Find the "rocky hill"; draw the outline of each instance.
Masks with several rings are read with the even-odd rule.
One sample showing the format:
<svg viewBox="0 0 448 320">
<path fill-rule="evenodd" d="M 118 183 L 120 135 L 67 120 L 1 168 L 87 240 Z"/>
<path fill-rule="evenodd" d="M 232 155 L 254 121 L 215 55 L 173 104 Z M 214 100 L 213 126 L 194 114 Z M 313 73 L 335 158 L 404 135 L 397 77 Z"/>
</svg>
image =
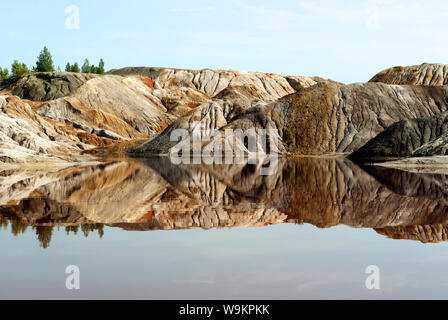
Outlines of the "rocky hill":
<svg viewBox="0 0 448 320">
<path fill-rule="evenodd" d="M 424 64 L 419 66 L 403 67 L 397 67 L 386 70 L 380 73 L 373 78 L 370 82 L 380 82 L 392 84 L 407 84 L 415 86 L 421 90 L 423 88 L 431 90 L 429 97 L 432 98 L 440 94 L 440 98 L 435 103 L 439 105 L 439 110 L 432 115 L 428 115 L 424 117 L 414 116 L 395 123 L 388 127 L 359 149 L 354 152 L 350 157 L 355 160 L 361 162 L 368 162 L 383 161 L 394 158 L 446 156 L 448 148 L 448 129 L 446 107 L 448 100 L 443 93 L 438 93 L 436 87 L 441 86 L 441 91 L 446 91 L 448 80 L 448 65 L 436 64 Z M 422 101 L 416 102 L 423 105 Z M 395 160 L 395 165 L 400 165 Z M 427 159 L 423 161 L 429 163 Z"/>
<path fill-rule="evenodd" d="M 111 70 L 109 74 L 139 74 L 143 76 L 149 77 L 154 80 L 156 88 L 161 89 L 176 87 L 185 87 L 195 89 L 205 93 L 211 98 L 218 94 L 224 89 L 235 86 L 244 86 L 246 85 L 256 87 L 263 95 L 268 95 L 270 100 L 278 99 L 288 94 L 295 92 L 295 88 L 312 86 L 322 79 L 296 76 L 285 76 L 274 74 L 269 74 L 258 72 L 249 72 L 205 69 L 201 70 L 187 70 L 164 68 L 149 68 L 141 67 L 139 68 L 126 68 L 115 70 Z"/>
<path fill-rule="evenodd" d="M 421 157 L 425 156 L 446 155 L 448 136 L 448 112 L 444 112 L 433 116 L 425 118 L 409 119 L 400 121 L 389 127 L 352 154 L 349 158 L 359 161 L 380 161 L 386 158 Z"/>
<path fill-rule="evenodd" d="M 400 121 L 432 117 L 448 110 L 448 86 L 443 86 L 446 66 L 425 64 L 417 67 L 396 68 L 382 72 L 368 83 L 342 84 L 324 79 L 250 72 L 214 70 L 186 70 L 163 68 L 126 68 L 112 71 L 106 75 L 90 75 L 66 73 L 40 73 L 2 82 L 3 106 L 13 100 L 28 111 L 20 119 L 25 125 L 14 124 L 19 117 L 11 111 L 12 107 L 2 108 L 0 115 L 6 120 L 0 130 L 4 142 L 0 148 L 0 156 L 3 162 L 25 162 L 33 160 L 64 159 L 69 161 L 83 151 L 102 146 L 105 155 L 109 145 L 113 154 L 119 152 L 138 157 L 169 153 L 174 144 L 169 140 L 172 131 L 181 128 L 191 132 L 199 126 L 204 130 L 249 129 L 275 129 L 278 133 L 274 149 L 282 154 L 317 155 L 332 153 L 352 153 L 383 132 L 383 137 L 393 131 L 389 127 Z M 446 138 L 438 125 L 432 127 L 431 121 L 427 123 L 420 133 L 424 137 L 417 143 L 411 129 L 400 133 L 405 141 L 398 142 L 395 135 L 388 141 L 375 139 L 377 145 L 388 149 L 387 142 L 401 144 L 402 151 L 412 145 L 412 153 L 422 146 L 416 155 L 444 154 Z M 396 154 L 384 151 L 384 155 L 409 156 L 401 151 Z M 248 153 L 246 146 L 240 144 L 234 147 Z M 34 118 L 41 122 L 37 127 Z"/>
<path fill-rule="evenodd" d="M 338 83 L 327 81 L 287 96 L 275 102 L 250 104 L 247 91 L 233 93 L 233 101 L 237 95 L 242 102 L 246 96 L 246 102 L 238 104 L 238 108 L 231 102 L 221 99 L 223 94 L 215 97 L 212 102 L 203 104 L 196 110 L 177 120 L 162 133 L 135 149 L 130 150 L 130 154 L 141 155 L 167 154 L 176 143 L 170 142 L 171 132 L 176 129 L 194 130 L 193 126 L 200 127 L 204 130 L 224 130 L 229 128 L 246 130 L 250 127 L 272 129 L 276 129 L 279 133 L 280 144 L 277 149 L 281 151 L 304 155 L 332 153 L 349 153 L 357 149 L 398 120 L 433 115 L 448 110 L 448 89 L 444 87 L 427 87 L 393 86 L 377 83 L 343 85 Z"/>
<path fill-rule="evenodd" d="M 204 106 L 214 103 L 214 94 L 221 100 L 235 105 L 234 114 L 247 109 L 253 101 L 273 101 L 285 95 L 295 92 L 295 88 L 311 86 L 317 82 L 310 78 L 230 71 L 157 69 L 158 68 L 138 68 L 118 71 L 116 75 L 93 75 L 70 73 L 39 73 L 2 81 L 0 88 L 3 102 L 0 116 L 6 119 L 0 128 L 0 132 L 3 142 L 0 148 L 1 161 L 11 163 L 41 162 L 56 160 L 72 161 L 83 150 L 119 144 L 125 141 L 146 139 L 162 131 L 176 120 Z M 18 117 L 10 106 L 13 99 L 15 104 L 26 110 L 26 116 L 21 116 L 19 120 L 25 124 L 17 124 Z M 36 118 L 40 123 L 39 127 L 35 125 Z M 134 74 L 122 74 L 126 71 Z M 8 103 L 8 108 L 3 108 Z M 46 127 L 52 127 L 52 131 Z"/>
<path fill-rule="evenodd" d="M 435 86 L 442 86 L 448 84 L 448 65 L 442 64 L 433 64 L 423 63 L 425 64 L 405 67 L 400 66 L 384 70 L 373 77 L 369 82 L 380 82 L 388 84 L 403 85 L 412 85 Z"/>
<path fill-rule="evenodd" d="M 3 89 L 9 89 L 12 95 L 15 95 L 23 99 L 34 101 L 48 101 L 60 98 L 72 94 L 77 89 L 89 80 L 99 76 L 98 75 L 92 74 L 70 73 L 65 72 L 61 73 L 38 73 L 26 75 L 21 78 L 12 78 L 13 81 L 8 81 L 6 80 L 0 84 L 0 89 L 3 85 Z"/>
<path fill-rule="evenodd" d="M 102 137 L 93 133 L 70 126 L 65 123 L 40 116 L 33 111 L 30 105 L 15 96 L 0 96 L 0 163 L 17 164 L 31 164 L 37 162 L 59 162 L 68 163 L 75 160 L 74 156 L 81 150 L 94 146 L 102 146 L 111 145 L 114 141 L 106 137 Z"/>
<path fill-rule="evenodd" d="M 343 85 L 332 83 L 322 83 L 297 93 L 286 97 L 280 100 L 290 103 L 288 119 L 289 127 L 285 133 L 285 142 L 295 153 L 304 154 L 318 154 L 336 152 L 353 152 L 394 123 L 400 120 L 431 116 L 448 110 L 448 87 L 421 87 L 389 85 L 378 83 Z"/>
</svg>

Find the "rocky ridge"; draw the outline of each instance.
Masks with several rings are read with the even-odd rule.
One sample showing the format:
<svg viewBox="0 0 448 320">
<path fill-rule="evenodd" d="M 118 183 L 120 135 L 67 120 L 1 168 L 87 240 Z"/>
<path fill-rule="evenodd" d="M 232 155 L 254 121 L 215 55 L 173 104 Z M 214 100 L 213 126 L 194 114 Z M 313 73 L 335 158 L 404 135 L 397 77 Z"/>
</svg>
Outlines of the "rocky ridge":
<svg viewBox="0 0 448 320">
<path fill-rule="evenodd" d="M 353 160 L 364 162 L 380 162 L 394 158 L 413 158 L 424 157 L 428 159 L 419 161 L 414 161 L 414 163 L 420 162 L 433 163 L 428 157 L 441 156 L 447 155 L 448 146 L 447 125 L 447 114 L 444 107 L 448 102 L 447 97 L 443 103 L 443 96 L 437 103 L 442 107 L 439 112 L 431 116 L 419 117 L 410 117 L 401 121 L 396 122 L 375 137 L 350 156 Z M 380 73 L 371 80 L 373 82 L 385 82 L 393 84 L 409 84 L 421 88 L 428 88 L 435 91 L 438 86 L 444 91 L 446 90 L 448 81 L 448 66 L 439 64 L 424 64 L 419 66 L 403 67 L 397 67 L 386 70 Z M 400 161 L 407 166 L 411 161 Z M 400 165 L 398 161 L 394 161 L 394 166 Z M 432 92 L 432 96 L 438 93 Z"/>
<path fill-rule="evenodd" d="M 56 74 L 36 74 L 23 77 L 3 92 L 5 98 L 17 94 L 39 120 L 57 128 L 61 134 L 44 134 L 42 127 L 34 127 L 27 140 L 40 139 L 48 140 L 47 146 L 24 142 L 25 149 L 32 148 L 29 159 L 52 158 L 56 152 L 72 154 L 98 147 L 112 146 L 114 150 L 124 150 L 128 155 L 143 157 L 169 153 L 174 144 L 169 139 L 174 129 L 185 129 L 190 133 L 199 127 L 206 131 L 216 130 L 223 132 L 227 129 L 275 129 L 278 134 L 273 150 L 282 154 L 319 155 L 334 153 L 351 153 L 357 151 L 372 139 L 385 148 L 399 149 L 399 152 L 382 152 L 384 156 L 440 155 L 446 151 L 444 131 L 439 126 L 425 120 L 414 120 L 430 118 L 448 111 L 448 87 L 444 85 L 445 66 L 425 64 L 421 66 L 397 68 L 382 72 L 368 83 L 358 83 L 347 85 L 323 79 L 248 72 L 215 70 L 184 70 L 164 68 L 123 68 L 102 76 L 64 73 Z M 401 130 L 401 145 L 389 147 L 383 137 L 394 131 Z M 19 128 L 10 125 L 2 129 L 7 137 L 21 137 L 24 133 L 14 134 Z M 12 142 L 4 138 L 3 153 L 14 154 Z M 233 147 L 250 153 L 241 143 Z M 15 143 L 20 146 L 22 140 L 16 138 Z M 30 114 L 21 120 L 29 122 Z M 399 139 L 394 134 L 389 140 Z"/>
<path fill-rule="evenodd" d="M 166 68 L 150 68 L 140 67 L 138 68 L 126 68 L 115 70 L 111 70 L 108 74 L 138 74 L 152 78 L 157 89 L 165 89 L 175 87 L 183 87 L 195 89 L 205 93 L 210 97 L 214 97 L 224 89 L 235 86 L 251 86 L 256 87 L 258 91 L 268 96 L 270 100 L 275 100 L 292 93 L 296 91 L 295 88 L 312 86 L 323 79 L 298 76 L 286 76 L 256 72 L 248 72 L 228 70 L 213 70 L 209 69 L 197 70 L 186 70 Z"/>
<path fill-rule="evenodd" d="M 448 87 L 397 85 L 392 85 L 381 83 L 361 83 L 346 85 L 330 81 L 322 81 L 315 85 L 272 102 L 257 105 L 249 94 L 250 88 L 245 86 L 226 89 L 212 99 L 213 103 L 205 103 L 192 113 L 178 119 L 161 134 L 149 140 L 144 145 L 130 150 L 129 154 L 143 156 L 158 154 L 167 154 L 174 145 L 168 141 L 171 132 L 176 129 L 187 129 L 192 132 L 200 121 L 203 130 L 224 130 L 228 128 L 239 128 L 244 130 L 249 124 L 253 127 L 266 126 L 267 123 L 275 123 L 269 128 L 278 129 L 280 145 L 277 150 L 302 155 L 320 155 L 330 153 L 350 153 L 357 150 L 397 121 L 433 116 L 448 110 Z M 252 114 L 267 114 L 261 122 L 253 122 Z M 271 111 L 267 110 L 274 110 L 276 116 L 270 118 Z M 230 103 L 225 100 L 226 95 L 231 96 Z M 269 101 L 269 97 L 262 97 L 263 101 Z M 236 99 L 242 102 L 235 104 Z"/>
<path fill-rule="evenodd" d="M 26 134 L 29 144 L 16 137 L 15 144 L 5 138 L 0 150 L 3 155 L 2 162 L 19 163 L 34 161 L 41 162 L 50 161 L 62 154 L 68 159 L 82 151 L 98 147 L 120 144 L 124 141 L 140 140 L 153 136 L 162 131 L 177 119 L 196 110 L 199 106 L 214 103 L 213 95 L 218 94 L 219 98 L 235 105 L 234 112 L 245 109 L 254 101 L 273 101 L 296 90 L 290 85 L 313 86 L 316 81 L 305 77 L 286 77 L 270 74 L 204 70 L 195 71 L 185 70 L 164 69 L 148 73 L 152 78 L 137 74 L 125 75 L 92 75 L 65 73 L 40 73 L 29 75 L 19 79 L 4 81 L 0 84 L 4 101 L 13 99 L 27 105 L 29 115 L 19 120 L 29 122 L 31 116 L 50 126 L 57 126 L 56 133 L 46 134 L 48 130 L 40 126 L 32 125 L 32 130 Z M 18 125 L 9 127 L 2 126 L 3 135 L 11 137 L 23 136 Z M 42 147 L 33 147 L 32 139 L 39 145 Z M 28 157 L 22 157 L 23 152 L 28 153 Z M 246 92 L 241 96 L 240 91 Z M 9 114 L 8 118 L 15 117 Z"/>
<path fill-rule="evenodd" d="M 442 64 L 433 64 L 425 63 L 421 65 L 409 66 L 405 67 L 399 66 L 387 69 L 374 76 L 369 82 L 380 82 L 388 84 L 401 85 L 437 86 L 448 85 L 448 65 Z"/>
</svg>

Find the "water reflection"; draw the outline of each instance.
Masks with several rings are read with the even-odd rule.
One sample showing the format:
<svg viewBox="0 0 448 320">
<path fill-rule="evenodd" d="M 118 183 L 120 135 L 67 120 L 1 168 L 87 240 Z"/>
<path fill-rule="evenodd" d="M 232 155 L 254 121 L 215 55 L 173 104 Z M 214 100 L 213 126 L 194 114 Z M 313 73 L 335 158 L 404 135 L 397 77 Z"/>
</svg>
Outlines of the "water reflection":
<svg viewBox="0 0 448 320">
<path fill-rule="evenodd" d="M 152 158 L 144 160 L 109 161 L 99 164 L 84 165 L 63 169 L 0 171 L 0 228 L 9 228 L 14 235 L 18 236 L 30 228 L 34 229 L 42 247 L 48 247 L 54 227 L 65 228 L 68 234 L 81 232 L 87 237 L 92 231 L 103 237 L 104 225 L 134 231 L 187 229 L 191 228 L 260 227 L 274 224 L 291 223 L 310 223 L 322 229 L 343 224 L 355 228 L 373 228 L 381 235 L 394 239 L 406 239 L 427 242 L 438 242 L 448 240 L 447 176 L 442 174 L 421 174 L 377 167 L 360 167 L 345 159 L 328 159 L 306 158 L 279 161 L 279 169 L 274 176 L 260 176 L 260 165 L 186 165 L 174 166 L 165 158 Z"/>
</svg>

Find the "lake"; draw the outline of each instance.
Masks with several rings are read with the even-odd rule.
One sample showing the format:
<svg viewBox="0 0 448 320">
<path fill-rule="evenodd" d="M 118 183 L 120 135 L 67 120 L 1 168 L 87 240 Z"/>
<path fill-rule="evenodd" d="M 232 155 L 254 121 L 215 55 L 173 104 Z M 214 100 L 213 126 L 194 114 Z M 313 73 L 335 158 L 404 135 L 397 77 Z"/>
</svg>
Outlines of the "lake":
<svg viewBox="0 0 448 320">
<path fill-rule="evenodd" d="M 260 164 L 216 165 L 173 165 L 168 158 L 102 160 L 66 168 L 44 168 L 0 169 L 0 239 L 2 256 L 0 266 L 1 299 L 305 299 L 447 299 L 448 275 L 445 271 L 448 264 L 448 211 L 447 176 L 441 173 L 418 173 L 372 166 L 359 166 L 343 158 L 319 158 L 279 159 L 274 174 L 262 176 Z M 77 265 L 80 271 L 80 290 L 66 289 L 66 266 Z M 380 290 L 369 290 L 366 285 L 369 274 L 365 270 L 370 266 L 377 266 Z"/>
</svg>

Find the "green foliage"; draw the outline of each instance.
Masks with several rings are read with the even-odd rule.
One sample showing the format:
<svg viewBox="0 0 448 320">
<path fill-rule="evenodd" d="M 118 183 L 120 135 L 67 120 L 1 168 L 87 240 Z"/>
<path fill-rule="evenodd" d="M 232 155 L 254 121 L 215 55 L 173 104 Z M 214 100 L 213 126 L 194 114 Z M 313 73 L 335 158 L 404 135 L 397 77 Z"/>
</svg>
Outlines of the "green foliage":
<svg viewBox="0 0 448 320">
<path fill-rule="evenodd" d="M 305 89 L 301 84 L 297 84 L 293 86 L 293 89 L 297 92 L 301 91 Z"/>
<path fill-rule="evenodd" d="M 90 73 L 99 73 L 97 71 L 97 67 L 96 66 L 92 64 L 90 68 Z"/>
<path fill-rule="evenodd" d="M 7 68 L 3 68 L 3 70 L 0 66 L 0 80 L 2 80 L 8 78 L 9 74 L 9 72 Z"/>
<path fill-rule="evenodd" d="M 89 60 L 87 59 L 85 59 L 84 63 L 81 68 L 81 72 L 84 73 L 91 73 L 91 65 L 89 64 Z"/>
<path fill-rule="evenodd" d="M 50 52 L 47 47 L 44 47 L 40 53 L 37 59 L 36 65 L 30 71 L 25 63 L 21 63 L 16 59 L 11 66 L 11 75 L 7 68 L 0 68 L 0 80 L 6 79 L 10 76 L 22 76 L 25 74 L 32 72 L 54 72 L 55 70 L 58 72 L 63 72 L 59 66 L 56 70 L 53 63 L 52 56 Z M 90 64 L 88 59 L 85 59 L 81 69 L 76 61 L 74 64 L 67 63 L 65 67 L 65 72 L 69 72 L 80 73 L 78 72 L 86 73 L 105 74 L 105 64 L 103 59 L 101 58 L 99 62 L 98 66 L 93 65 Z"/>
<path fill-rule="evenodd" d="M 105 64 L 103 59 L 101 57 L 98 68 L 97 69 L 97 73 L 100 74 L 104 74 L 105 70 Z"/>
<path fill-rule="evenodd" d="M 51 54 L 47 47 L 44 47 L 40 54 L 36 63 L 36 68 L 37 72 L 52 72 L 55 70 Z"/>
<path fill-rule="evenodd" d="M 29 73 L 29 70 L 25 63 L 19 63 L 19 61 L 18 60 L 14 60 L 13 64 L 11 66 L 11 74 L 14 76 L 22 76 L 25 74 Z"/>
<path fill-rule="evenodd" d="M 71 67 L 71 72 L 74 72 L 79 73 L 80 71 L 80 70 L 79 66 L 77 62 L 75 62 Z"/>
<path fill-rule="evenodd" d="M 68 62 L 65 68 L 65 71 L 70 72 L 94 73 L 97 74 L 104 74 L 105 70 L 105 64 L 103 59 L 100 59 L 98 66 L 93 65 L 90 64 L 88 59 L 85 59 L 81 69 L 79 67 L 77 62 L 72 65 Z"/>
</svg>

